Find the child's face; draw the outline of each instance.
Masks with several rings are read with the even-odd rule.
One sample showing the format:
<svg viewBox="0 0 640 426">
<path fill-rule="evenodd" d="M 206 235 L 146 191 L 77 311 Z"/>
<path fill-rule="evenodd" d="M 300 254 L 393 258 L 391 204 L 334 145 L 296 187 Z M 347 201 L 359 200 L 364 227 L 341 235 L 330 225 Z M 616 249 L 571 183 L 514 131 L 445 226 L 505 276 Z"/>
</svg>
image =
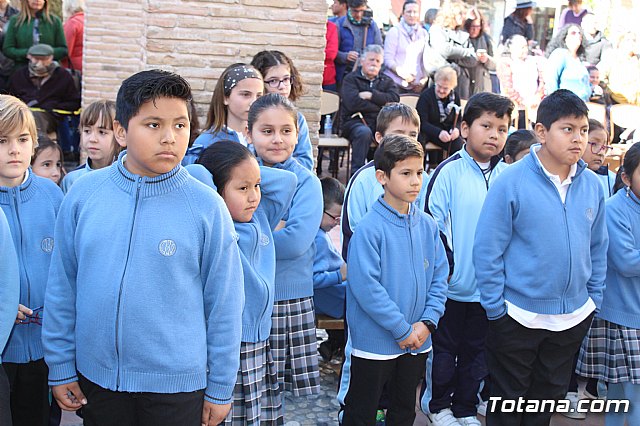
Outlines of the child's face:
<svg viewBox="0 0 640 426">
<path fill-rule="evenodd" d="M 550 162 L 544 166 L 559 167 L 569 167 L 577 163 L 584 153 L 587 145 L 588 133 L 588 117 L 581 117 L 567 116 L 559 119 L 552 124 L 550 129 L 546 129 L 541 123 L 537 123 L 535 127 L 535 131 L 542 146 L 539 157 L 544 157 Z"/>
<path fill-rule="evenodd" d="M 388 134 L 397 134 L 407 136 L 416 139 L 418 135 L 419 131 L 419 127 L 415 125 L 408 120 L 403 119 L 403 117 L 399 116 L 393 119 L 383 134 L 376 132 L 375 137 L 378 143 L 383 137 Z"/>
<path fill-rule="evenodd" d="M 450 95 L 451 91 L 455 89 L 456 85 L 455 83 L 444 79 L 440 79 L 435 82 L 435 92 L 438 98 L 443 99 Z"/>
<path fill-rule="evenodd" d="M 117 140 L 120 145 L 127 148 L 125 166 L 130 172 L 141 176 L 154 177 L 169 172 L 180 163 L 185 154 L 188 145 L 190 124 L 187 104 L 184 100 L 177 98 L 160 97 L 153 101 L 149 101 L 143 104 L 136 115 L 130 119 L 127 131 L 115 120 L 114 125 L 114 131 Z"/>
<path fill-rule="evenodd" d="M 251 130 L 247 135 L 248 142 L 254 145 L 257 156 L 262 159 L 264 165 L 269 166 L 286 161 L 292 154 L 297 142 L 296 124 L 293 118 L 284 108 L 278 107 L 270 107 L 261 112 Z"/>
<path fill-rule="evenodd" d="M 332 203 L 329 207 L 325 207 L 322 218 L 320 227 L 323 231 L 328 232 L 336 226 L 340 224 L 341 215 L 342 209 L 342 204 Z"/>
<path fill-rule="evenodd" d="M 267 93 L 278 93 L 287 98 L 289 98 L 291 90 L 291 74 L 289 66 L 281 64 L 268 68 L 264 76 L 264 87 Z"/>
<path fill-rule="evenodd" d="M 38 176 L 52 180 L 54 183 L 58 184 L 62 175 L 62 160 L 59 151 L 60 150 L 50 147 L 39 152 L 39 153 L 32 166 L 32 171 Z"/>
<path fill-rule="evenodd" d="M 600 82 L 600 75 L 599 70 L 595 69 L 594 69 L 589 72 L 589 81 L 592 87 L 593 86 L 598 86 Z"/>
<path fill-rule="evenodd" d="M 510 117 L 506 115 L 498 118 L 494 113 L 485 111 L 481 116 L 474 120 L 470 127 L 464 120 L 461 124 L 461 136 L 466 139 L 466 150 L 477 162 L 488 162 L 494 156 L 501 152 L 506 142 L 508 132 Z"/>
<path fill-rule="evenodd" d="M 233 220 L 237 222 L 245 223 L 250 221 L 261 200 L 260 180 L 261 182 L 260 169 L 256 160 L 252 158 L 243 161 L 233 168 L 231 172 L 230 177 L 225 186 L 222 195 Z"/>
<path fill-rule="evenodd" d="M 399 212 L 403 214 L 407 214 L 409 204 L 416 200 L 421 189 L 424 169 L 423 166 L 424 157 L 409 157 L 396 163 L 388 176 L 381 170 L 376 170 L 376 177 L 378 181 L 384 188 L 385 193 L 384 200 Z"/>
<path fill-rule="evenodd" d="M 234 130 L 239 131 L 243 131 L 248 119 L 249 110 L 254 101 L 262 95 L 264 86 L 262 81 L 256 78 L 247 78 L 239 82 L 231 91 L 229 96 L 224 98 L 224 103 L 227 107 L 228 119 L 229 123 L 243 123 L 242 127 Z"/>
<path fill-rule="evenodd" d="M 83 146 L 88 152 L 88 156 L 92 161 L 91 165 L 93 169 L 99 169 L 110 165 L 113 161 L 114 144 L 116 143 L 114 139 L 114 131 L 102 126 L 102 115 L 100 115 L 97 121 L 91 125 L 82 126 L 82 141 Z"/>
<path fill-rule="evenodd" d="M 589 169 L 596 171 L 604 164 L 605 156 L 605 150 L 604 146 L 606 146 L 608 141 L 606 132 L 600 128 L 589 131 L 588 136 L 588 145 L 584 152 L 582 158 L 587 164 Z"/>
<path fill-rule="evenodd" d="M 9 187 L 14 187 L 20 185 L 24 178 L 25 173 L 29 166 L 34 147 L 33 140 L 29 132 L 26 128 L 7 135 L 0 135 L 0 186 Z"/>
</svg>

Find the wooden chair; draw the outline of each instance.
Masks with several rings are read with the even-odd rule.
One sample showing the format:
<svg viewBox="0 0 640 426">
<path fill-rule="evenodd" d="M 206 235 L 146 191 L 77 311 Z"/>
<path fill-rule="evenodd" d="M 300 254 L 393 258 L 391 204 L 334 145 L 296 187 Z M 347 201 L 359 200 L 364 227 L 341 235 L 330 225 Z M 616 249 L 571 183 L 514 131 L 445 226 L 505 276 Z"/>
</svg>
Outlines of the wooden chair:
<svg viewBox="0 0 640 426">
<path fill-rule="evenodd" d="M 328 330 L 340 330 L 344 329 L 344 319 L 336 319 L 323 314 L 317 314 L 316 317 L 316 328 Z"/>
<path fill-rule="evenodd" d="M 592 102 L 586 102 L 587 106 L 589 110 L 589 114 L 588 115 L 589 119 L 594 119 L 599 121 L 603 126 L 607 127 L 607 113 L 605 105 Z"/>
<path fill-rule="evenodd" d="M 417 102 L 419 98 L 419 95 L 415 94 L 402 94 L 404 95 L 400 95 L 400 103 L 411 107 L 415 109 L 416 107 Z"/>
<path fill-rule="evenodd" d="M 333 134 L 329 135 L 320 134 L 318 145 L 319 150 L 318 155 L 321 156 L 324 149 L 328 149 L 331 153 L 331 163 L 335 164 L 335 168 L 330 172 L 334 178 L 338 178 L 339 160 L 340 152 L 346 152 L 347 162 L 346 181 L 350 176 L 350 144 L 348 140 Z M 321 96 L 320 109 L 321 116 L 330 115 L 335 115 L 339 108 L 340 102 L 340 98 L 337 93 L 329 91 L 323 91 Z"/>
</svg>

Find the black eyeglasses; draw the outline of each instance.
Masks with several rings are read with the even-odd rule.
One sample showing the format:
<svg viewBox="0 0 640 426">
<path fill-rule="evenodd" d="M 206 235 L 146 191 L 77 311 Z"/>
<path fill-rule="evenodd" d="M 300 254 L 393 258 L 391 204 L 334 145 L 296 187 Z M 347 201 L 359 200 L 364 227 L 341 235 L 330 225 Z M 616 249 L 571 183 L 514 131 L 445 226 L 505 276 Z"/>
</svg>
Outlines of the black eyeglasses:
<svg viewBox="0 0 640 426">
<path fill-rule="evenodd" d="M 282 83 L 285 87 L 291 85 L 293 81 L 293 77 L 292 76 L 288 76 L 281 79 L 282 80 L 275 78 L 264 82 L 273 88 L 278 88 Z"/>
<path fill-rule="evenodd" d="M 590 146 L 591 152 L 594 154 L 600 154 L 604 150 L 605 154 L 612 150 L 613 148 L 612 146 L 601 144 L 594 142 L 589 142 L 591 141 L 587 142 Z"/>
<path fill-rule="evenodd" d="M 341 218 L 341 216 L 335 216 L 331 214 L 326 211 L 323 212 L 333 220 L 335 221 L 339 221 Z"/>
</svg>

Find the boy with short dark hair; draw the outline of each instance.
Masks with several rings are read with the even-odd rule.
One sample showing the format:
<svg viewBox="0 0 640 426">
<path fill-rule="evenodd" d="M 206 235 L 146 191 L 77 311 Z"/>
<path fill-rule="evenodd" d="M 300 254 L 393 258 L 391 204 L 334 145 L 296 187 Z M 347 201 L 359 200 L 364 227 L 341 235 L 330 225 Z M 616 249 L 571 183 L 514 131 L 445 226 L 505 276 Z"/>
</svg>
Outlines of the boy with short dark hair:
<svg viewBox="0 0 640 426">
<path fill-rule="evenodd" d="M 344 408 L 343 425 L 375 424 L 378 402 L 384 386 L 388 387 L 390 399 L 386 419 L 389 424 L 412 425 L 415 417 L 416 387 L 424 375 L 427 356 L 431 346 L 430 336 L 443 312 L 446 295 L 447 259 L 434 220 L 412 204 L 419 194 L 422 182 L 424 151 L 417 140 L 401 135 L 389 135 L 384 138 L 374 157 L 377 179 L 384 188 L 384 195 L 380 197 L 358 226 L 351 240 L 348 258 L 347 318 L 350 325 L 349 332 L 350 351 L 346 353 L 351 363 L 345 362 L 338 397 Z"/>
<path fill-rule="evenodd" d="M 112 166 L 94 172 L 77 181 L 64 200 L 56 227 L 56 241 L 46 296 L 43 341 L 53 395 L 63 410 L 76 410 L 82 406 L 85 423 L 99 425 L 133 425 L 138 424 L 171 425 L 218 425 L 228 414 L 239 363 L 243 293 L 242 270 L 232 222 L 223 200 L 213 190 L 195 180 L 179 165 L 188 145 L 190 86 L 181 76 L 164 71 L 152 70 L 138 73 L 123 82 L 117 96 L 114 132 L 119 144 L 127 148 Z"/>
<path fill-rule="evenodd" d="M 491 396 L 504 399 L 546 400 L 563 398 L 567 391 L 574 357 L 590 325 L 594 312 L 601 304 L 604 286 L 608 240 L 604 217 L 604 194 L 596 176 L 586 171 L 586 164 L 580 159 L 587 145 L 588 111 L 584 102 L 569 90 L 558 90 L 544 99 L 539 106 L 535 131 L 540 143 L 532 146 L 529 155 L 505 170 L 489 191 L 478 222 L 473 251 L 473 258 L 481 301 L 489 320 L 486 344 L 487 361 L 492 381 Z M 553 413 L 547 411 L 536 413 L 501 412 L 500 401 L 488 404 L 487 424 L 513 425 L 548 424 Z"/>
<path fill-rule="evenodd" d="M 477 394 L 482 380 L 486 374 L 484 363 L 484 342 L 487 326 L 486 314 L 480 303 L 471 256 L 477 221 L 488 190 L 494 184 L 496 177 L 507 167 L 499 155 L 505 145 L 514 104 L 507 98 L 493 93 L 483 92 L 472 96 L 466 106 L 461 124 L 461 133 L 466 142 L 463 148 L 439 165 L 432 176 L 428 186 L 425 210 L 433 216 L 453 253 L 453 272 L 450 278 L 445 313 L 433 340 L 434 354 L 432 369 L 432 398 L 429 404 L 432 424 L 441 426 L 459 423 L 467 425 L 481 425 L 476 417 Z"/>
</svg>

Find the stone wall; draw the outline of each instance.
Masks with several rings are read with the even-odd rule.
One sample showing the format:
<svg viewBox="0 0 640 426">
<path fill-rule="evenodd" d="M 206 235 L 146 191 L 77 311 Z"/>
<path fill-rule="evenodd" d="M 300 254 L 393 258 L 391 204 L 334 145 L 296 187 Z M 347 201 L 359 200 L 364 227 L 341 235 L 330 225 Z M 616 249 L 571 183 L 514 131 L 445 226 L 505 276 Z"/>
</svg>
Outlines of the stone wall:
<svg viewBox="0 0 640 426">
<path fill-rule="evenodd" d="M 306 84 L 306 94 L 296 102 L 308 121 L 314 145 L 317 135 L 325 40 L 326 0 L 86 0 L 83 106 L 99 98 L 114 99 L 122 80 L 140 70 L 158 68 L 179 73 L 190 82 L 202 125 L 218 77 L 227 66 L 236 62 L 249 63 L 253 55 L 262 49 L 281 50 L 293 59 Z"/>
</svg>

